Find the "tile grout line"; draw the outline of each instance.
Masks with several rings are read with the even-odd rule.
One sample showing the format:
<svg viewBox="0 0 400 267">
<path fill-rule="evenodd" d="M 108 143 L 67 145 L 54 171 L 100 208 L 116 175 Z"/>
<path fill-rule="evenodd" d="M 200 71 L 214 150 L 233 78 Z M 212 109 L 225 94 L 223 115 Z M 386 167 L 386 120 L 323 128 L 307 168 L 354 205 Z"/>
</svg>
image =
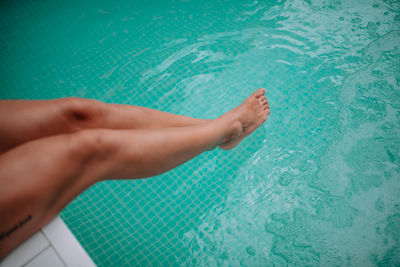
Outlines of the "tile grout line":
<svg viewBox="0 0 400 267">
<path fill-rule="evenodd" d="M 69 267 L 61 256 L 59 252 L 55 247 L 51 241 L 49 239 L 45 232 L 42 229 L 40 230 L 45 237 L 47 241 L 48 241 L 50 245 L 48 246 L 52 247 L 55 252 L 65 267 Z"/>
<path fill-rule="evenodd" d="M 39 256 L 50 247 L 51 247 L 51 245 L 49 241 L 49 245 L 48 245 L 44 248 L 38 253 L 26 262 L 20 266 L 22 266 L 22 267 L 26 266 L 35 259 Z"/>
</svg>

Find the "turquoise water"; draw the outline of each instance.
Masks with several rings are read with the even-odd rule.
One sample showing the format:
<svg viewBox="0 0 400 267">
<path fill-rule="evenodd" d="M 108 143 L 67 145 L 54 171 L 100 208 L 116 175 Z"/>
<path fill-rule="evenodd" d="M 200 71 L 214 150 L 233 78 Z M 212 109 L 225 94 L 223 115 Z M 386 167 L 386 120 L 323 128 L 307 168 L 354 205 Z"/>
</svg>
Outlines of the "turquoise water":
<svg viewBox="0 0 400 267">
<path fill-rule="evenodd" d="M 400 1 L 342 0 L 274 1 L 84 1 L 37 1 L 1 2 L 0 7 L 0 98 L 46 99 L 70 96 L 92 98 L 111 103 L 135 104 L 199 118 L 215 118 L 237 105 L 257 87 L 266 87 L 272 113 L 266 123 L 234 150 L 208 152 L 176 169 L 152 179 L 102 182 L 87 190 L 61 212 L 61 216 L 98 266 L 194 265 L 199 266 L 338 266 L 400 266 Z"/>
</svg>

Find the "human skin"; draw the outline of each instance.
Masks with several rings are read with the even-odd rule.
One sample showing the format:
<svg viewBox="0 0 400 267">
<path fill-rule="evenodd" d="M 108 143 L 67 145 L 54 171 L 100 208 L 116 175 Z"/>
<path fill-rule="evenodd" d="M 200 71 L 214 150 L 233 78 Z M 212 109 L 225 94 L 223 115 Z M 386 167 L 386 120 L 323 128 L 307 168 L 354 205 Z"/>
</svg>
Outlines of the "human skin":
<svg viewBox="0 0 400 267">
<path fill-rule="evenodd" d="M 0 220 L 0 259 L 4 258 L 13 249 L 49 222 L 74 198 L 93 184 L 108 179 L 134 179 L 154 176 L 174 168 L 204 152 L 218 146 L 225 150 L 232 149 L 244 138 L 250 134 L 266 120 L 270 112 L 264 89 L 260 88 L 243 101 L 241 105 L 214 120 L 202 120 L 135 106 L 105 104 L 97 101 L 77 99 L 65 99 L 46 101 L 0 101 L 0 117 L 5 118 L 0 123 Z"/>
<path fill-rule="evenodd" d="M 3 118 L 0 122 L 0 153 L 4 152 L 16 146 L 29 141 L 58 134 L 68 134 L 87 129 L 141 129 L 190 126 L 202 123 L 207 121 L 160 111 L 143 107 L 130 105 L 112 104 L 106 104 L 96 100 L 77 98 L 61 98 L 63 99 L 34 101 L 26 100 L 6 100 L 0 101 L 0 117 Z"/>
</svg>

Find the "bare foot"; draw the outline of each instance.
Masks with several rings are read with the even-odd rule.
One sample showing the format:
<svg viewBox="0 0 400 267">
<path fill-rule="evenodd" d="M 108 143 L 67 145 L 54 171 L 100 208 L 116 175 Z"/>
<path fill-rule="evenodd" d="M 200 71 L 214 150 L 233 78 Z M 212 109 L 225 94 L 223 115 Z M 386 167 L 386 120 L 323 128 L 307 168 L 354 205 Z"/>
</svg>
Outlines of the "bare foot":
<svg viewBox="0 0 400 267">
<path fill-rule="evenodd" d="M 248 97 L 244 100 L 242 104 L 225 114 L 220 119 L 229 119 L 233 121 L 231 131 L 229 135 L 217 145 L 224 150 L 228 150 L 233 148 L 242 140 L 256 129 L 263 123 L 265 122 L 267 118 L 270 113 L 268 102 L 265 96 L 265 88 L 260 88 L 254 92 Z"/>
</svg>

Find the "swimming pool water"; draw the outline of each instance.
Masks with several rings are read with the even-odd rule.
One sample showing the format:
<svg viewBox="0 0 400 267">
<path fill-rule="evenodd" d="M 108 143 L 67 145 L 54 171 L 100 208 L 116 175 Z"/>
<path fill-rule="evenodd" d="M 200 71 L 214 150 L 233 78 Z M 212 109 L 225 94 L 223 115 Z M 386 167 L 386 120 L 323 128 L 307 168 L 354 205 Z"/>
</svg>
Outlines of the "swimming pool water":
<svg viewBox="0 0 400 267">
<path fill-rule="evenodd" d="M 295 266 L 299 265 L 344 266 L 395 266 L 400 264 L 400 5 L 397 1 L 350 0 L 225 1 L 123 1 L 8 1 L 0 3 L 0 98 L 46 99 L 71 96 L 94 98 L 105 102 L 133 104 L 200 118 L 215 118 L 237 105 L 256 88 L 265 86 L 272 111 L 268 121 L 233 151 L 216 150 L 208 152 L 172 171 L 150 179 L 102 182 L 87 190 L 61 212 L 61 216 L 98 266 L 196 265 L 201 266 Z"/>
</svg>

